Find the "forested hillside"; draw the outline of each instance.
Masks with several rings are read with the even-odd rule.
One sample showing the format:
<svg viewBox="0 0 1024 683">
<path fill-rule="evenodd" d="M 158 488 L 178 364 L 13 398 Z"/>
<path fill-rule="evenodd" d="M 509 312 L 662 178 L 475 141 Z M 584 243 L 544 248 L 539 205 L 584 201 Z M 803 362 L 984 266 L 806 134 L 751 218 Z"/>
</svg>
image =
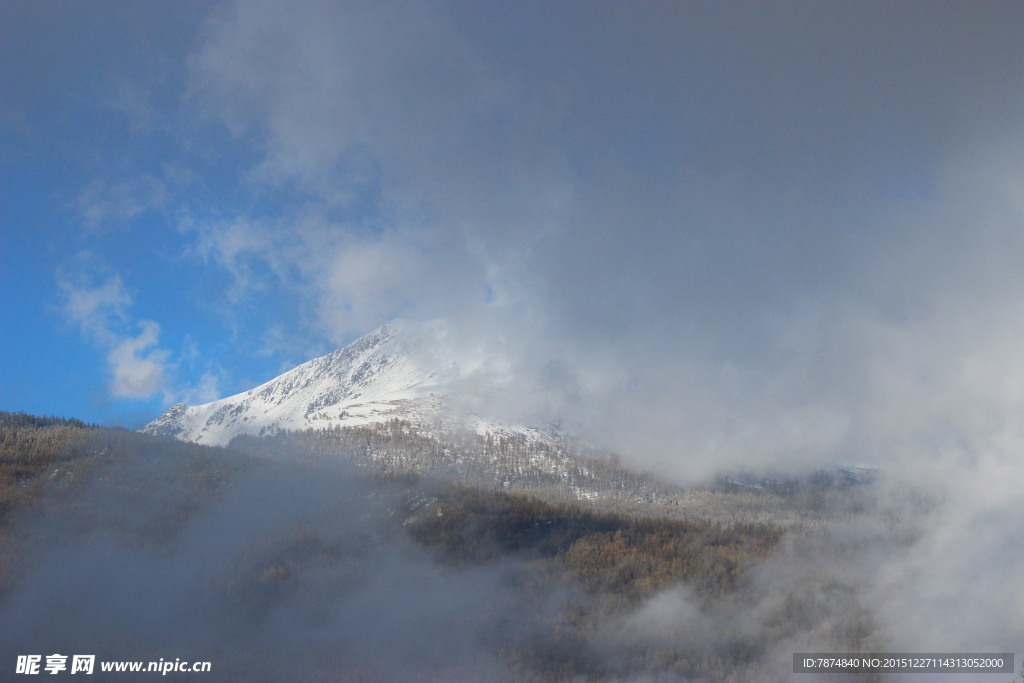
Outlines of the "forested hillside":
<svg viewBox="0 0 1024 683">
<path fill-rule="evenodd" d="M 876 627 L 840 578 L 820 576 L 816 592 L 793 585 L 766 600 L 758 576 L 785 544 L 783 529 L 771 523 L 638 516 L 390 471 L 368 473 L 297 447 L 292 457 L 281 450 L 289 441 L 237 442 L 229 449 L 207 447 L 64 420 L 5 413 L 0 415 L 0 573 L 0 625 L 21 624 L 0 655 L 47 650 L 96 652 L 107 658 L 146 659 L 170 655 L 215 662 L 210 680 L 275 680 L 301 662 L 303 680 L 393 680 L 417 671 L 423 680 L 631 680 L 641 676 L 706 680 L 787 680 L 774 655 L 796 638 L 847 649 L 868 644 Z M 357 432 L 347 437 L 399 459 L 403 447 L 398 436 Z M 660 612 L 691 615 L 686 628 Z M 836 605 L 848 616 L 836 620 Z"/>
<path fill-rule="evenodd" d="M 769 523 L 797 533 L 818 533 L 836 520 L 848 517 L 851 510 L 863 508 L 863 490 L 847 491 L 849 486 L 834 486 L 819 473 L 766 486 L 751 476 L 752 487 L 738 484 L 743 478 L 721 478 L 701 486 L 681 487 L 656 476 L 624 466 L 617 455 L 588 447 L 565 437 L 537 440 L 513 434 L 501 436 L 449 429 L 425 430 L 407 421 L 396 419 L 358 427 L 280 432 L 266 437 L 238 436 L 232 442 L 233 448 L 272 458 L 307 458 L 350 462 L 367 472 L 388 476 L 421 475 L 484 490 L 523 494 L 555 504 L 569 504 L 598 512 L 682 520 L 712 520 L 725 524 Z"/>
</svg>

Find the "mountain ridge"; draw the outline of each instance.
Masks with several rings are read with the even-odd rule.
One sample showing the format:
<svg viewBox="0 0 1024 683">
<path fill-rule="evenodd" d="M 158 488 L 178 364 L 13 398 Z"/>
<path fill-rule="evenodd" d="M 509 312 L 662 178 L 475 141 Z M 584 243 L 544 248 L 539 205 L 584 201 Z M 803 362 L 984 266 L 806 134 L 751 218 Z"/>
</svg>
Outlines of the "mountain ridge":
<svg viewBox="0 0 1024 683">
<path fill-rule="evenodd" d="M 426 431 L 445 432 L 462 429 L 480 434 L 513 435 L 530 440 L 553 439 L 551 428 L 506 423 L 471 412 L 452 412 L 449 402 L 453 388 L 484 362 L 480 359 L 458 357 L 449 342 L 447 326 L 441 321 L 412 321 L 399 319 L 388 323 L 349 344 L 323 356 L 312 359 L 252 389 L 198 406 L 176 404 L 139 431 L 207 445 L 226 445 L 237 436 L 265 436 L 284 431 L 318 430 L 334 427 L 361 427 L 400 418 Z"/>
</svg>

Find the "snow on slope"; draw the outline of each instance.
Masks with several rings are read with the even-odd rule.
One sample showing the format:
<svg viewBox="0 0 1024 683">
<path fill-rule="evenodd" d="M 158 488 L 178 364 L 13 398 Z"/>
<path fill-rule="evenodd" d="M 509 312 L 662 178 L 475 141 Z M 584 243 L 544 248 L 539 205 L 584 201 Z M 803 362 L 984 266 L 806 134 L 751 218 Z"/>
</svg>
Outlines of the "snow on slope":
<svg viewBox="0 0 1024 683">
<path fill-rule="evenodd" d="M 324 429 L 333 426 L 359 426 L 399 418 L 424 427 L 464 427 L 480 433 L 515 433 L 534 440 L 547 438 L 543 430 L 499 423 L 477 415 L 454 416 L 446 411 L 448 390 L 479 364 L 479 360 L 456 358 L 446 341 L 447 331 L 442 321 L 416 322 L 398 320 L 387 324 L 341 349 L 303 364 L 251 390 L 199 406 L 175 405 L 140 431 L 208 445 L 225 445 L 238 434 L 262 435 L 284 430 Z"/>
</svg>

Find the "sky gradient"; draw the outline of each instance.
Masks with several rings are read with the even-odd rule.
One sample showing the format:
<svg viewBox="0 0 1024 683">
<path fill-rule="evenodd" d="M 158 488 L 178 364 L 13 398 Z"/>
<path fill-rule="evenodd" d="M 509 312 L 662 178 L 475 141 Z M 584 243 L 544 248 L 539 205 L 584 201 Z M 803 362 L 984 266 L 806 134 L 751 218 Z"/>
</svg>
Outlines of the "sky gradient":
<svg viewBox="0 0 1024 683">
<path fill-rule="evenodd" d="M 199 403 L 242 391 L 399 317 L 448 318 L 463 337 L 502 350 L 513 378 L 504 412 L 545 410 L 574 430 L 651 466 L 679 469 L 831 461 L 893 466 L 978 459 L 1024 437 L 1024 357 L 1019 342 L 1024 326 L 1024 145 L 1024 6 L 1019 3 L 381 2 L 65 2 L 13 0 L 0 5 L 0 355 L 0 409 L 63 415 L 136 429 L 177 401 Z"/>
</svg>

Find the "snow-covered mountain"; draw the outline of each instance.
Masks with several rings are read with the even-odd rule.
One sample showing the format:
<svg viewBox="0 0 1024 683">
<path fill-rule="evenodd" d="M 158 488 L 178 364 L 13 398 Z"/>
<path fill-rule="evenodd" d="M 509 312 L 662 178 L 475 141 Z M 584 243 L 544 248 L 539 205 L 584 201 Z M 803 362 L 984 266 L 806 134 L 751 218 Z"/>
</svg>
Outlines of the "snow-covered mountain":
<svg viewBox="0 0 1024 683">
<path fill-rule="evenodd" d="M 416 322 L 401 320 L 390 322 L 343 348 L 307 362 L 255 388 L 239 394 L 197 406 L 175 405 L 140 431 L 208 445 L 225 445 L 238 435 L 270 435 L 283 430 L 325 429 L 333 426 L 356 427 L 400 419 L 431 431 L 465 428 L 480 434 L 516 435 L 533 440 L 551 438 L 544 429 L 503 423 L 472 413 L 454 414 L 448 402 L 452 388 L 478 370 L 482 360 L 458 356 L 449 342 L 447 326 L 441 321 Z"/>
<path fill-rule="evenodd" d="M 175 405 L 140 431 L 206 445 L 227 445 L 238 436 L 243 450 L 268 454 L 303 453 L 341 457 L 379 472 L 398 474 L 412 472 L 483 488 L 495 488 L 606 504 L 616 511 L 658 509 L 660 514 L 686 516 L 695 504 L 694 495 L 658 478 L 620 465 L 616 457 L 563 435 L 544 422 L 492 418 L 510 386 L 508 365 L 503 367 L 501 349 L 461 343 L 443 321 L 417 322 L 398 320 L 385 325 L 345 347 L 305 363 L 249 391 L 198 406 Z M 772 494 L 797 492 L 803 483 L 775 477 L 740 475 L 722 478 L 725 486 Z M 842 488 L 869 477 L 867 471 L 847 468 L 817 472 L 810 482 L 828 488 Z"/>
</svg>

